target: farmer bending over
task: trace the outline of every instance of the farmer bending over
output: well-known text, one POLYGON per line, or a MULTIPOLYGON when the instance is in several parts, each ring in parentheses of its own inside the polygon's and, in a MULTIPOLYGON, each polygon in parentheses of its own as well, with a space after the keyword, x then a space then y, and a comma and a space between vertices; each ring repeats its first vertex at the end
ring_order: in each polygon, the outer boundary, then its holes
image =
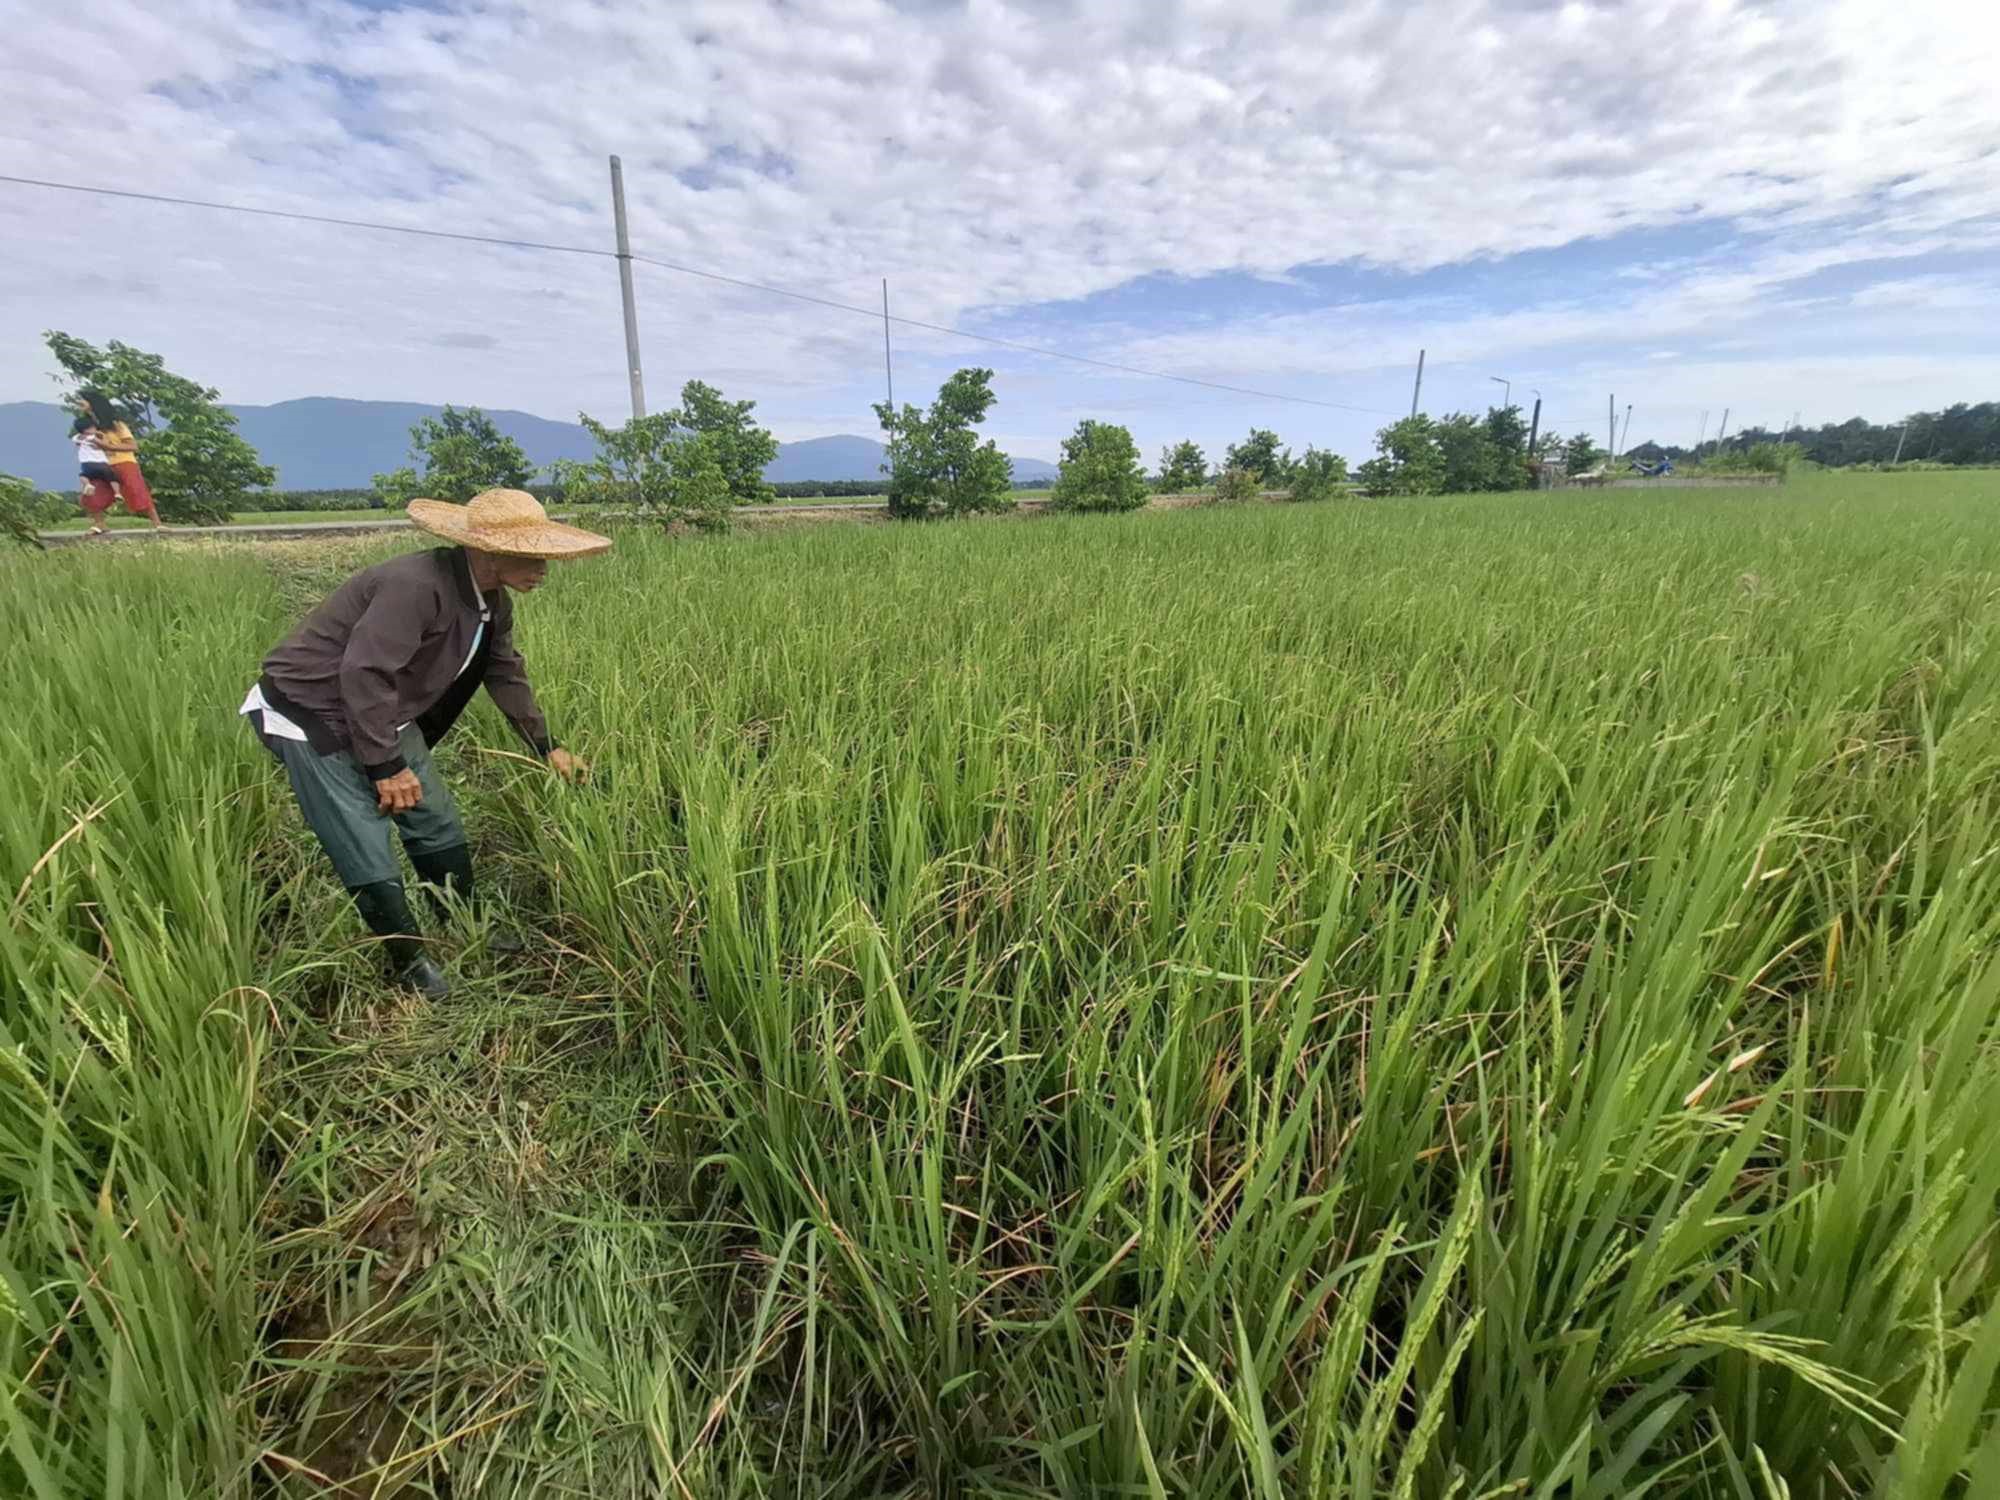
POLYGON ((473 894, 472 857, 451 795, 429 759, 481 683, 527 744, 566 780, 583 774, 584 764, 552 742, 514 643, 511 592, 529 593, 543 582, 548 561, 607 550, 611 540, 548 519, 542 507, 526 492, 496 488, 462 505, 419 499, 407 506, 415 524, 455 545, 401 556, 357 572, 331 594, 269 656, 240 710, 284 767, 303 814, 372 931, 382 939, 396 980, 438 1000, 450 990, 442 970, 427 956, 409 906, 390 831, 393 822, 420 880, 468 902, 473 894))

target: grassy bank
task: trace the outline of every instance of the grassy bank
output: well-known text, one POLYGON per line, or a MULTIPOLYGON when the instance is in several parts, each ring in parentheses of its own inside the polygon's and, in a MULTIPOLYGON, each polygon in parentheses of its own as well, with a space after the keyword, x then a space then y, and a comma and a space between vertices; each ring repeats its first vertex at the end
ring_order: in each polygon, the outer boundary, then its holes
POLYGON ((437 1008, 386 995, 269 768, 228 714, 260 648, 338 566, 302 548, 9 561, 0 612, 32 695, 0 741, 8 827, 4 1097, 1 1364, 13 1389, 0 1490, 54 1495, 316 1493, 535 1495, 1779 1496, 1975 1496, 2000 1480, 1992 1417, 1997 1157, 1982 1138, 1996 1084, 2000 537, 1990 476, 1798 481, 1781 493, 1498 497, 960 526, 823 528, 710 543, 631 537, 523 606, 523 642, 553 722, 602 772, 570 790, 518 759, 488 711, 446 749, 487 873, 540 938, 523 960, 494 959, 476 927, 449 938, 460 989, 437 1008))

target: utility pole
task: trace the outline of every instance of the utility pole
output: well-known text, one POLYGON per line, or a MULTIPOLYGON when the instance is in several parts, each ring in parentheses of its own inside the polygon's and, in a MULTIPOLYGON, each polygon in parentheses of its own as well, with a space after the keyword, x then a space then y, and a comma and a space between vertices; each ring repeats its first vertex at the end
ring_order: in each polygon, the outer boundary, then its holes
POLYGON ((889 449, 892 471, 895 462, 896 414, 893 393, 893 368, 891 355, 888 283, 885 276, 882 281, 884 347, 885 355, 885 377, 889 418, 888 430, 890 439, 889 449))
POLYGON ((1607 411, 1608 429, 1607 438, 1610 451, 1610 457, 1616 459, 1616 418, 1615 393, 1607 396, 1607 411))
POLYGON ((1904 439, 1906 435, 1908 423, 1907 419, 1899 431, 1898 441, 1892 461, 1892 466, 1900 462, 1900 455, 1903 449, 1904 439))
POLYGON ((1729 408, 1725 407, 1722 416, 1721 423, 1718 430, 1718 452, 1720 452, 1726 439, 1726 433, 1730 412, 1729 408))
POLYGON ((887 280, 883 277, 882 286, 883 324, 887 401, 893 417, 895 409, 893 391, 893 369, 891 355, 889 297, 887 280))
POLYGON ((1527 449, 1528 455, 1531 460, 1535 457, 1542 400, 1540 393, 1536 391, 1527 449))
POLYGON ((1511 382, 1503 377, 1488 376, 1489 380, 1503 385, 1503 408, 1511 408, 1511 382))
POLYGON ((1417 416, 1423 376, 1425 356, 1425 350, 1420 349, 1411 408, 1411 418, 1417 416))
POLYGON ((1624 444, 1629 438, 1629 426, 1632 410, 1632 404, 1628 403, 1626 410, 1620 441, 1613 455, 1614 460, 1623 450, 1624 444))
POLYGON ((1693 451, 1693 456, 1698 460, 1701 447, 1705 438, 1706 424, 1708 416, 1708 409, 1702 410, 1697 442, 1693 451))
POLYGON ((622 296, 624 329, 633 419, 646 416, 628 226, 620 157, 612 154, 610 161, 617 255, 622 296))

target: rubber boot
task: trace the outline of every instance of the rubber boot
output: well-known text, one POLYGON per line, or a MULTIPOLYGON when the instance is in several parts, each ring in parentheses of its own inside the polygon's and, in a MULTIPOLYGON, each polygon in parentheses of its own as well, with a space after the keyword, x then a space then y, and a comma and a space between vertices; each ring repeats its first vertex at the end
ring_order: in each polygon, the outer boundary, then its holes
POLYGON ((410 861, 424 887, 433 909, 442 921, 450 915, 449 897, 469 907, 474 900, 475 886, 472 859, 467 845, 461 844, 444 849, 409 854, 410 861))
MULTIPOLYGON (((470 908, 478 909, 472 859, 468 846, 461 844, 446 849, 410 854, 411 863, 426 887, 426 892, 441 920, 449 915, 447 895, 470 908)), ((517 933, 505 926, 490 927, 487 937, 487 950, 498 955, 514 955, 523 951, 525 944, 517 933)))
POLYGON ((355 888, 350 892, 360 913, 371 931, 381 938, 394 982, 412 988, 429 1000, 442 1000, 448 996, 450 987, 446 976, 426 951, 400 881, 386 881, 355 888))

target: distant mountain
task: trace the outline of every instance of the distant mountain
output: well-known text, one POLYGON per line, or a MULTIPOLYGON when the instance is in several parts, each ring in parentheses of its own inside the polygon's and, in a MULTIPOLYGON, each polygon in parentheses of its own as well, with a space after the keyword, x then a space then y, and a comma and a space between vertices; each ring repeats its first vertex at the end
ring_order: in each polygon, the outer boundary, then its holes
MULTIPOLYGON (((884 478, 887 450, 878 440, 852 435, 839 435, 780 445, 778 458, 763 471, 767 481, 775 483, 839 480, 876 480, 884 478)), ((1010 457, 1016 482, 1051 480, 1057 475, 1056 466, 1036 458, 1010 457)))
MULTIPOLYGON (((422 417, 438 415, 442 408, 434 405, 306 397, 267 406, 232 406, 242 433, 279 472, 279 486, 288 489, 356 488, 408 461, 409 428, 422 417)), ((68 437, 69 413, 53 403, 0 403, 0 472, 15 474, 51 490, 72 488, 77 474, 68 437)), ((876 440, 858 436, 835 436, 782 445, 765 475, 772 482, 879 479, 886 449, 876 440)), ((560 459, 588 459, 595 447, 581 426, 509 410, 487 409, 499 430, 516 440, 538 469, 560 459)), ((1015 458, 1015 477, 1022 481, 1053 478, 1054 466, 1040 460, 1015 458)))
POLYGON ((844 435, 812 439, 781 445, 778 458, 764 470, 766 480, 773 483, 837 480, 869 481, 882 479, 886 450, 880 442, 862 436, 844 435))

